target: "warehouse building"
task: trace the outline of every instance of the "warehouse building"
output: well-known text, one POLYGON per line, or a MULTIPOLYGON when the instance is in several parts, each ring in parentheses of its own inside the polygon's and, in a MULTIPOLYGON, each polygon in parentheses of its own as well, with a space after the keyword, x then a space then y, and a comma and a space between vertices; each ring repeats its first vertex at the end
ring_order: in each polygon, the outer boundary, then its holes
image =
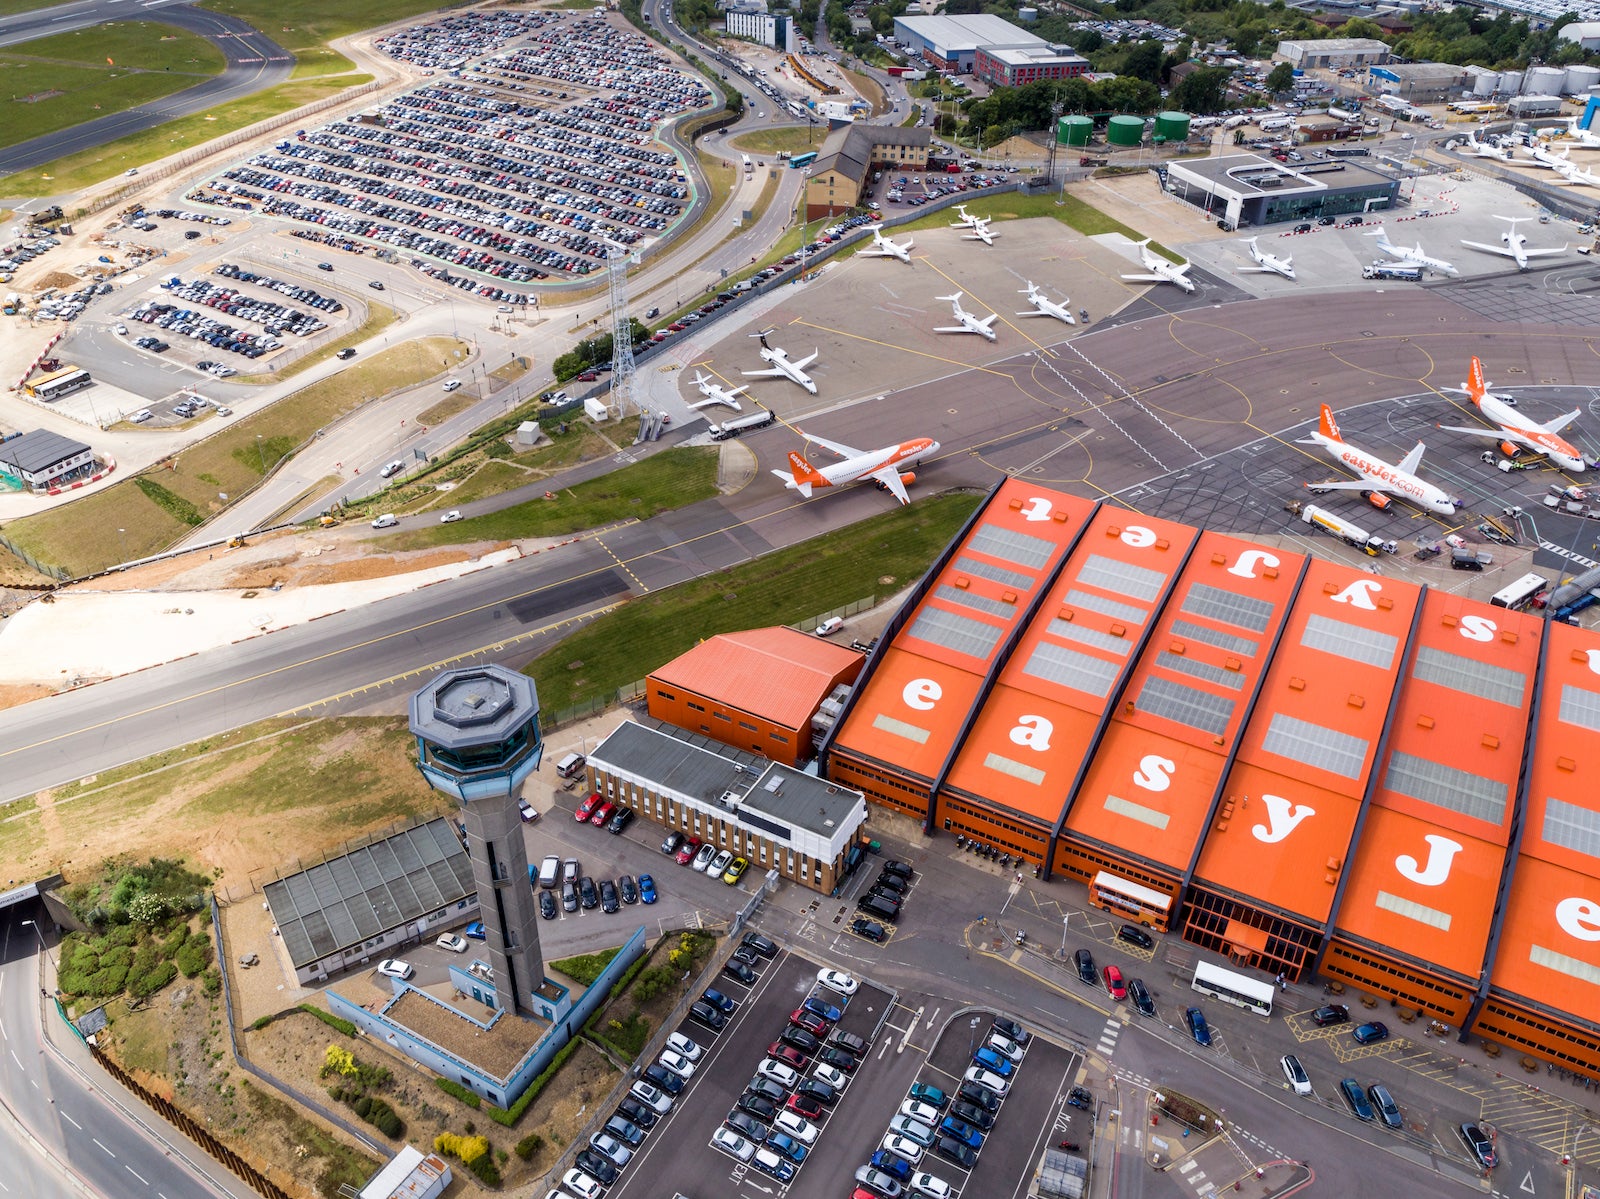
POLYGON ((0 478, 19 489, 42 491, 61 486, 93 471, 94 465, 93 454, 90 446, 47 430, 35 430, 0 442, 0 478))
POLYGON ((980 47, 989 50, 1066 51, 1061 47, 1052 47, 1042 38, 994 15, 966 15, 962 16, 899 16, 894 21, 894 39, 913 55, 920 57, 938 70, 953 74, 973 73, 980 47))
POLYGON ((931 129, 856 123, 832 131, 823 143, 815 163, 810 167, 806 187, 806 221, 845 213, 863 203, 863 194, 874 172, 880 170, 925 171, 927 167, 932 135, 931 129))
POLYGON ((1470 78, 1464 67, 1430 62, 1402 64, 1393 63, 1368 69, 1368 86, 1376 92, 1395 96, 1417 105, 1441 103, 1466 86, 1470 78))
POLYGON ((1399 181, 1349 159, 1286 164, 1250 152, 1211 159, 1173 161, 1167 168, 1165 190, 1235 229, 1384 210, 1393 206, 1398 198, 1399 181))
POLYGON ((1287 62, 1296 69, 1327 69, 1336 70, 1354 67, 1361 68, 1387 63, 1390 58, 1390 47, 1380 40, 1364 38, 1331 38, 1319 40, 1292 40, 1280 41, 1273 55, 1274 60, 1287 62))

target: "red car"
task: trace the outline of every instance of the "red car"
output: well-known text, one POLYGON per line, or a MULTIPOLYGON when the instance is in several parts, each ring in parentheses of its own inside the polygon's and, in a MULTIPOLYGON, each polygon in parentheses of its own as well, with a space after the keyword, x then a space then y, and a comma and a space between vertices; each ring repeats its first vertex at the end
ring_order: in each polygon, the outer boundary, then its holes
POLYGON ((803 1008, 798 1008, 791 1014, 790 1021, 818 1038, 826 1036, 829 1027, 826 1021, 803 1008))
POLYGON ((575 813, 576 822, 582 823, 588 821, 594 813, 596 807, 602 803, 602 797, 597 793, 593 793, 580 804, 575 813))
POLYGON ((1119 1001, 1124 1000, 1127 994, 1126 983, 1118 966, 1109 965, 1104 968, 1103 975, 1104 982, 1112 998, 1119 1001))
POLYGON ((798 1070, 804 1070, 807 1066, 807 1057, 798 1050, 779 1041, 774 1041, 768 1048, 768 1055, 773 1058, 798 1070))
POLYGON ((702 845, 702 841, 698 838, 690 836, 684 840, 675 855, 675 862, 680 865, 688 865, 692 861, 702 845))
POLYGON ((611 817, 617 808, 613 802, 608 801, 603 803, 595 810, 590 818, 590 823, 596 826, 603 826, 611 817))
POLYGON ((798 1094, 791 1094, 786 1104, 787 1109, 809 1120, 816 1121, 822 1119, 824 1112, 820 1104, 806 1096, 798 1094))

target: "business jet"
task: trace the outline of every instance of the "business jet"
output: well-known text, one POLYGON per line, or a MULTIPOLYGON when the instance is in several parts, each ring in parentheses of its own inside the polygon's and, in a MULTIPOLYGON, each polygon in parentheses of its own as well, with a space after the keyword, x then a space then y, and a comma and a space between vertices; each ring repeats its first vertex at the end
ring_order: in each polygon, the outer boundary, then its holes
POLYGON ((997 314, 992 314, 986 318, 980 319, 964 310, 960 303, 963 293, 958 292, 951 295, 933 297, 940 300, 947 300, 952 303, 953 319, 958 323, 952 326, 936 327, 934 331, 950 333, 976 333, 991 342, 996 341, 996 333, 992 327, 997 318, 997 314))
POLYGON ((1471 151, 1476 157, 1491 159, 1508 162, 1513 161, 1513 155, 1510 147, 1502 147, 1477 140, 1475 129, 1463 143, 1464 148, 1471 151))
POLYGON ((817 392, 817 385, 804 370, 819 358, 820 351, 797 361, 790 360, 785 350, 770 347, 766 338, 776 330, 769 328, 749 336, 760 338, 762 348, 759 353, 762 360, 771 364, 770 369, 740 372, 746 377, 769 378, 785 378, 797 384, 814 396, 817 392))
POLYGON ((1525 236, 1517 231, 1517 225, 1532 218, 1511 218, 1496 216, 1497 220, 1508 221, 1510 228, 1500 236, 1505 247, 1463 240, 1461 244, 1489 253, 1511 258, 1516 261, 1519 271, 1526 271, 1530 259, 1560 255, 1567 252, 1566 245, 1560 248, 1528 249, 1525 244, 1525 236))
POLYGON ((689 405, 696 410, 719 404, 726 406, 737 412, 742 409, 736 397, 747 390, 748 384, 731 389, 726 389, 711 378, 707 377, 697 370, 693 382, 700 391, 703 399, 689 405))
POLYGON ((915 474, 903 469, 939 451, 940 443, 928 438, 920 438, 872 451, 863 451, 802 432, 806 440, 827 450, 843 460, 817 470, 797 451, 789 451, 788 458, 790 469, 771 471, 789 488, 810 499, 814 489, 836 487, 870 479, 882 489, 892 493, 903 506, 911 503, 905 486, 915 482, 915 474))
POLYGON ((998 235, 990 230, 990 218, 978 218, 970 226, 972 232, 961 235, 963 240, 981 240, 984 244, 992 246, 998 235))
POLYGON ((1578 126, 1576 118, 1572 118, 1566 131, 1566 136, 1571 139, 1581 148, 1600 149, 1600 132, 1578 126))
POLYGON ((1025 294, 1033 307, 1031 311, 1017 312, 1017 316, 1046 316, 1055 318, 1071 325, 1075 325, 1075 319, 1070 310, 1070 297, 1065 297, 1059 302, 1048 299, 1044 292, 1030 281, 1028 281, 1025 289, 1019 290, 1019 294, 1025 294))
POLYGON ((914 245, 914 239, 908 237, 902 245, 882 236, 883 225, 879 224, 869 227, 873 235, 873 244, 856 252, 859 257, 892 257, 911 265, 910 251, 914 245))
POLYGON ((1336 462, 1362 477, 1359 481, 1328 481, 1305 486, 1315 494, 1333 490, 1359 491, 1377 507, 1387 507, 1389 501, 1373 495, 1396 494, 1440 515, 1454 515, 1458 502, 1437 487, 1419 478, 1415 473, 1425 448, 1420 440, 1398 465, 1389 464, 1343 441, 1329 405, 1322 404, 1319 428, 1298 443, 1322 447, 1336 462))
POLYGON ((1515 408, 1515 400, 1508 395, 1495 396, 1485 381, 1480 360, 1475 355, 1471 360, 1468 380, 1460 389, 1471 398, 1485 421, 1498 426, 1496 430, 1439 425, 1442 430, 1456 432, 1469 436, 1512 443, 1546 456, 1549 460, 1567 471, 1583 473, 1588 467, 1581 453, 1559 434, 1582 413, 1581 407, 1541 425, 1524 416, 1515 408))
POLYGON ((957 210, 960 220, 951 223, 951 228, 971 228, 984 220, 967 212, 964 204, 957 204, 957 210))
POLYGON ((1395 259, 1401 265, 1416 267, 1430 271, 1456 276, 1459 272, 1454 265, 1447 261, 1426 255, 1420 243, 1413 247, 1403 247, 1394 245, 1389 239, 1384 226, 1380 224, 1375 230, 1368 232, 1366 236, 1378 238, 1377 249, 1395 259))
POLYGON ((1292 255, 1281 258, 1261 250, 1258 245, 1258 238, 1246 239, 1250 254, 1256 265, 1239 268, 1240 273, 1275 273, 1294 281, 1296 277, 1292 263, 1292 255))
POLYGON ((1574 163, 1564 157, 1554 168, 1557 174, 1561 177, 1559 182, 1583 186, 1600 187, 1600 178, 1595 175, 1591 167, 1580 168, 1574 163))
POLYGON ((1175 263, 1149 250, 1150 238, 1134 243, 1140 250, 1142 263, 1147 274, 1124 274, 1120 276, 1124 281, 1164 283, 1173 283, 1188 293, 1192 293, 1197 285, 1186 276, 1193 264, 1189 262, 1175 263))

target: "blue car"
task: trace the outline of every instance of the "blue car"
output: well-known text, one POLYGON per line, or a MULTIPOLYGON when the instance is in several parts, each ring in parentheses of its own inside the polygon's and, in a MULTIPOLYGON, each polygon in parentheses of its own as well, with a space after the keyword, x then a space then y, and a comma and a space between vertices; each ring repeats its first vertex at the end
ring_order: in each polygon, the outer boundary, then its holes
POLYGON ((1199 1008, 1192 1007, 1185 1010, 1185 1021, 1194 1040, 1202 1046, 1209 1046, 1211 1042, 1211 1035, 1203 1013, 1199 1008))
POLYGON ((480 921, 475 921, 468 924, 464 930, 464 934, 469 938, 482 941, 486 939, 485 925, 480 921))
POLYGON ((953 1116, 946 1116, 941 1123, 939 1131, 943 1135, 954 1137, 974 1149, 981 1149, 984 1139, 983 1134, 963 1121, 953 1116))
POLYGON ((837 1023, 842 1016, 841 1010, 814 996, 806 999, 802 1005, 804 1009, 831 1023, 837 1023))
POLYGON ((648 874, 641 874, 638 878, 637 882, 641 903, 649 905, 657 902, 657 891, 652 876, 648 874))
POLYGON ((1014 1069, 1013 1063, 1006 1057, 987 1047, 978 1050, 974 1055, 974 1061, 981 1066, 1004 1078, 1009 1078, 1014 1069))
POLYGON ((1353 1031, 1352 1036, 1357 1043, 1364 1045, 1379 1042, 1388 1038, 1389 1031, 1384 1023, 1375 1021, 1360 1025, 1353 1031))
POLYGON ((808 1151, 806 1147, 787 1134, 774 1132, 767 1136, 767 1147, 798 1164, 803 1162, 808 1151))
POLYGON ((902 1183, 909 1179, 911 1172, 910 1163, 887 1150, 880 1148, 874 1152, 869 1162, 870 1166, 886 1173, 902 1183))
POLYGON ((707 989, 703 994, 702 999, 706 1002, 726 1013, 734 1011, 737 1005, 734 1001, 715 989, 707 989))

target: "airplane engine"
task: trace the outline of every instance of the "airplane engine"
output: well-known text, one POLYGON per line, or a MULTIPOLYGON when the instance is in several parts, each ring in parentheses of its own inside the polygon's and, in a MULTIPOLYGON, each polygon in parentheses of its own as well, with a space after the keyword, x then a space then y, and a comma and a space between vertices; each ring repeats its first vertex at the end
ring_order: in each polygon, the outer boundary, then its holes
POLYGON ((903 485, 909 486, 915 483, 916 477, 915 472, 901 472, 900 478, 903 485))
POLYGON ((1361 494, 1364 499, 1375 508, 1381 511, 1386 511, 1392 506, 1392 500, 1387 494, 1375 491, 1362 491, 1361 494))
POLYGON ((1522 451, 1521 447, 1509 441, 1502 440, 1498 444, 1498 449, 1506 458, 1516 459, 1521 455, 1522 451))

